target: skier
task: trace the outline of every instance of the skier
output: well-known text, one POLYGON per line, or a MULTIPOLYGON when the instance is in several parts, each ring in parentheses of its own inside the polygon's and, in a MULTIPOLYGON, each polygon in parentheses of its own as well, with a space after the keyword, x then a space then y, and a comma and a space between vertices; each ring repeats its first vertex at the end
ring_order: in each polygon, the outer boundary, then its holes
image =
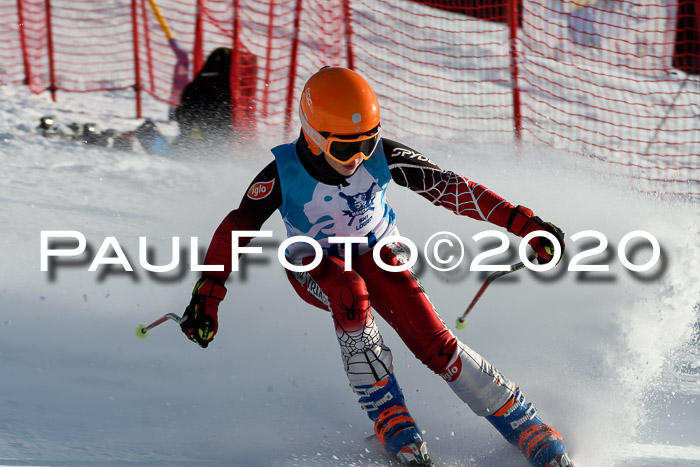
MULTIPOLYGON (((288 236, 304 235, 317 240, 324 250, 321 262, 309 272, 286 272, 296 293, 306 302, 331 313, 347 376, 360 404, 374 423, 375 434, 386 450, 403 463, 413 465, 433 465, 419 428, 410 414, 393 370, 391 350, 384 344, 372 314, 372 308, 390 324, 418 359, 440 376, 477 416, 484 416, 508 441, 518 447, 534 467, 572 467, 560 434, 541 420, 532 403, 526 403, 520 389, 468 346, 458 340, 444 324, 412 271, 386 272, 373 259, 373 247, 384 238, 398 234, 394 212, 384 196, 390 180, 455 213, 495 224, 520 237, 541 229, 554 235, 563 253, 564 233, 550 222, 544 222, 528 208, 513 205, 481 185, 449 171, 442 170, 426 157, 403 144, 382 137, 378 99, 367 81, 353 70, 325 66, 306 81, 300 101, 301 135, 296 141, 272 148, 274 159, 252 181, 238 208, 226 216, 214 234, 205 259, 206 265, 224 265, 224 272, 205 272, 194 288, 180 327, 189 339, 206 348, 218 331, 217 312, 227 292, 224 284, 231 271, 231 231, 258 231, 276 209, 283 216, 288 236), (332 242, 332 237, 354 237, 363 243, 347 245, 332 242), (352 260, 352 270, 345 271, 344 260, 352 260)), ((309 244, 293 242, 285 253, 290 264, 309 265, 315 255, 309 244)), ((385 264, 398 267, 407 261, 407 251, 399 243, 387 243, 378 253, 385 264)), ((554 245, 544 237, 536 237, 530 243, 542 263, 552 260, 554 245)), ((241 247, 250 241, 241 238, 241 247)))

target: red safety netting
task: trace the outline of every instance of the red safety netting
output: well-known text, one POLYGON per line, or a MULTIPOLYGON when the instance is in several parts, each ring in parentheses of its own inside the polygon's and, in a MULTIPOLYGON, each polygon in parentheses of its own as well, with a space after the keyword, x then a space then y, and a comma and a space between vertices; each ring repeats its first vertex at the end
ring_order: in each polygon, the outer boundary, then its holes
POLYGON ((661 192, 700 195, 700 88, 696 26, 700 13, 688 7, 694 0, 682 2, 659 0, 523 0, 517 4, 504 0, 416 0, 410 2, 354 0, 353 45, 356 67, 371 77, 382 102, 384 119, 406 133, 451 136, 474 141, 497 142, 515 131, 525 141, 543 143, 607 162, 601 166, 610 170, 619 169, 641 182, 644 189, 661 192))
POLYGON ((673 67, 679 10, 677 2, 661 0, 633 1, 579 0, 568 2, 544 0, 523 0, 519 85, 521 90, 524 139, 539 141, 602 160, 611 165, 625 167, 633 177, 649 182, 646 187, 667 192, 700 194, 700 79, 673 67))
POLYGON ((23 23, 18 10, 18 3, 14 2, 5 2, 0 5, 0 45, 0 82, 21 83, 25 81, 24 57, 22 52, 23 48, 21 43, 22 39, 20 34, 23 23))
POLYGON ((192 54, 195 35, 196 5, 195 0, 159 0, 152 5, 148 0, 135 0, 131 3, 135 6, 134 19, 137 35, 135 39, 138 56, 137 82, 142 90, 154 97, 167 102, 174 106, 178 105, 181 91, 193 76, 192 54), (164 22, 160 23, 156 11, 160 13, 164 22))
POLYGON ((45 90, 78 92, 124 89, 134 85, 133 65, 134 61, 131 28, 131 6, 124 2, 94 2, 86 0, 22 0, 16 3, 22 15, 27 64, 26 71, 32 92, 40 92, 45 90))
POLYGON ((235 19, 231 1, 222 0, 204 0, 203 5, 204 17, 204 50, 209 51, 215 47, 236 41, 238 56, 233 60, 240 65, 238 71, 239 81, 231 85, 236 99, 237 119, 241 122, 252 118, 258 133, 271 143, 282 142, 298 130, 296 113, 301 86, 312 73, 322 66, 346 64, 343 14, 345 1, 339 0, 290 0, 286 1, 260 0, 233 2, 239 13, 235 19))
POLYGON ((432 2, 413 2, 390 0, 353 0, 353 49, 356 68, 366 74, 374 86, 382 105, 383 117, 391 131, 406 135, 427 135, 467 138, 477 141, 497 141, 513 137, 513 98, 511 88, 509 33, 504 0, 481 0, 477 9, 458 1, 435 2, 442 8, 431 8, 432 2), (466 13, 490 17, 491 21, 484 21, 466 13))
POLYGON ((606 162, 600 167, 623 170, 652 191, 700 195, 700 33, 700 0, 253 0, 11 0, 0 5, 0 82, 27 82, 34 92, 135 89, 138 110, 142 92, 176 106, 182 89, 217 46, 231 48, 233 122, 240 134, 275 145, 298 132, 297 104, 302 85, 310 75, 324 65, 346 65, 360 71, 372 84, 379 97, 388 137, 433 136, 478 142, 499 143, 517 137, 529 142, 543 143, 606 162))

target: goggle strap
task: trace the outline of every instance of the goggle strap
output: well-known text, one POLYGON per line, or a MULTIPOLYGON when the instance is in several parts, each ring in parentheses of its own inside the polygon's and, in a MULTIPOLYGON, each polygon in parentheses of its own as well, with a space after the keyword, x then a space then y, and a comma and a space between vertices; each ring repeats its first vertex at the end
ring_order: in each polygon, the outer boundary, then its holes
MULTIPOLYGON (((320 149, 324 153, 329 155, 333 160, 342 164, 348 163, 356 157, 356 154, 365 154, 363 153, 357 153, 345 161, 339 159, 333 156, 330 150, 331 148, 332 142, 336 141, 340 143, 351 143, 357 141, 348 140, 348 141, 337 139, 330 141, 319 132, 312 127, 302 109, 301 104, 299 107, 299 117, 303 130, 320 149)), ((364 155, 363 159, 367 161, 378 145, 381 135, 381 126, 379 126, 375 135, 365 139, 375 138, 375 143, 368 155, 364 155)), ((364 139, 356 142, 364 141, 364 139)))
POLYGON ((314 129, 308 121, 300 105, 299 108, 299 116, 304 132, 311 137, 312 141, 318 146, 322 152, 326 152, 329 144, 328 140, 319 132, 314 129))

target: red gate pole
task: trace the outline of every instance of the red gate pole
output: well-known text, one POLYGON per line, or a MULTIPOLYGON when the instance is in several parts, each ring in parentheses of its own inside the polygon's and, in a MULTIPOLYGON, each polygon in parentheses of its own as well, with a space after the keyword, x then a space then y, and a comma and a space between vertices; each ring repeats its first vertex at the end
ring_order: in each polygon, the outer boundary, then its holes
POLYGON ((31 70, 29 58, 29 54, 27 48, 25 29, 24 17, 23 10, 23 0, 17 0, 18 17, 20 40, 22 50, 23 58, 24 72, 25 76, 24 83, 25 85, 29 85, 31 80, 31 70))
POLYGON ((271 70, 271 54, 273 35, 274 12, 275 0, 270 0, 270 6, 268 16, 267 39, 266 62, 265 74, 263 92, 263 110, 262 112, 263 118, 267 119, 269 113, 268 109, 269 101, 269 90, 271 70))
POLYGON ((286 113, 285 129, 287 134, 291 134, 291 124, 294 105, 294 85, 296 78, 297 59, 300 30, 300 20, 302 9, 302 0, 296 0, 295 16, 294 21, 294 34, 291 51, 291 59, 289 77, 287 89, 287 97, 286 101, 287 106, 286 113))
POLYGON ((513 93, 513 119, 516 141, 520 143, 522 136, 522 126, 521 107, 520 90, 518 80, 519 75, 518 62, 517 37, 518 19, 518 0, 508 0, 508 20, 510 35, 511 78, 513 93))
POLYGON ((244 128, 239 118, 242 114, 239 109, 240 105, 240 101, 239 97, 240 91, 240 53, 239 49, 240 45, 240 40, 239 36, 240 32, 240 4, 239 0, 233 0, 233 38, 231 58, 230 88, 231 94, 231 121, 234 131, 244 128))
POLYGON ((204 40, 203 36, 204 32, 203 25, 203 18, 204 0, 197 0, 196 12, 194 45, 193 56, 193 77, 197 76, 203 65, 204 61, 204 40))
MULTIPOLYGON (((695 9, 696 31, 696 35, 698 47, 700 48, 700 0, 695 0, 695 9)), ((697 65, 696 72, 700 74, 700 50, 698 50, 698 54, 696 63, 697 65)))
POLYGON ((148 15, 146 7, 145 0, 141 0, 142 17, 143 19, 145 44, 147 56, 147 60, 149 77, 150 91, 153 96, 156 93, 153 62, 152 55, 152 50, 150 38, 150 32, 148 19, 148 15))
POLYGON ((52 102, 56 102, 56 93, 55 70, 54 55, 53 40, 51 16, 51 4, 50 0, 45 0, 46 13, 47 43, 49 58, 49 74, 50 84, 48 89, 51 93, 52 102))
POLYGON ((133 56, 134 62, 135 82, 133 87, 135 92, 136 108, 136 118, 141 120, 142 116, 141 76, 140 69, 139 51, 138 28, 138 0, 132 0, 131 5, 132 27, 133 56))
POLYGON ((347 58, 347 65, 349 69, 354 70, 354 54, 352 44, 353 29, 352 24, 352 13, 350 5, 350 0, 344 0, 343 3, 344 16, 345 28, 346 52, 347 58))

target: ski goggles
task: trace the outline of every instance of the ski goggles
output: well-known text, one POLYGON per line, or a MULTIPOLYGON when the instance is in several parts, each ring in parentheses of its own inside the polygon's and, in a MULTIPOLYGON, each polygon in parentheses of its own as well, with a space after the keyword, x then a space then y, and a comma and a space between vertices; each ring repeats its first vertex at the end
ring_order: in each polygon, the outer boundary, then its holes
POLYGON ((381 135, 381 127, 380 125, 367 132, 357 135, 331 135, 325 136, 321 133, 317 131, 309 124, 300 108, 300 118, 303 130, 320 149, 333 160, 342 164, 347 164, 358 157, 362 157, 365 160, 369 159, 378 145, 381 135))

